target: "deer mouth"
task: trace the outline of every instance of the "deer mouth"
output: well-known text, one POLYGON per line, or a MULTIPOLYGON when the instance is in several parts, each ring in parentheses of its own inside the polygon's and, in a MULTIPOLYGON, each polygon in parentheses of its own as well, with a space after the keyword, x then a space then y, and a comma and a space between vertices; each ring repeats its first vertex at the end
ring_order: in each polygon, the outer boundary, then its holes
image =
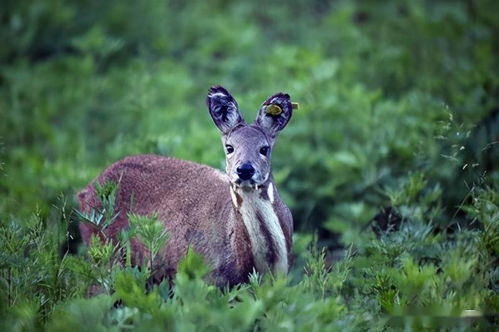
POLYGON ((261 185, 260 183, 256 183, 253 179, 245 180, 239 178, 234 181, 235 187, 240 188, 246 191, 253 190, 257 190, 261 185))

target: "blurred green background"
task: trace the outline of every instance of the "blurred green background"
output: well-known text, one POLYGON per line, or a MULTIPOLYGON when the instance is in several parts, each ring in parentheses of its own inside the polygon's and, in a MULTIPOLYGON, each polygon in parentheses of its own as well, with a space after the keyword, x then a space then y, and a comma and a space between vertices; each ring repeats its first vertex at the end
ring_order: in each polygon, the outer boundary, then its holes
POLYGON ((415 220, 438 210, 433 221, 444 228, 466 220, 466 215, 457 209, 474 183, 498 184, 499 85, 498 80, 499 22, 496 17, 499 7, 495 1, 272 1, 58 1, 2 1, 0 13, 0 142, 1 146, 0 209, 2 219, 29 217, 35 212, 48 222, 60 223, 62 215, 53 208, 61 205, 61 199, 73 207, 75 193, 111 163, 129 154, 150 153, 172 156, 223 168, 224 157, 216 128, 212 124, 204 105, 208 86, 219 83, 232 91, 249 122, 265 98, 278 91, 288 92, 301 106, 280 138, 273 156, 274 172, 281 191, 294 216, 297 231, 316 232, 330 246, 349 242, 386 206, 396 207, 401 215, 415 220), (415 210, 403 206, 417 196, 426 202, 415 210))
POLYGON ((80 0, 1 0, 0 5, 0 328, 7 331, 150 330, 167 326, 174 330, 325 330, 416 330, 447 327, 451 330, 491 330, 498 325, 499 299, 499 1, 490 0, 444 1, 345 1, 303 0, 281 1, 80 0), (224 155, 218 132, 207 113, 205 98, 210 85, 221 84, 234 94, 248 122, 255 117, 260 104, 270 95, 284 90, 301 106, 279 138, 273 154, 274 175, 283 198, 293 212, 295 227, 294 243, 295 263, 288 280, 252 278, 252 283, 223 292, 204 283, 200 259, 189 257, 179 270, 172 294, 165 283, 145 289, 150 270, 111 265, 112 246, 79 247, 75 194, 106 167, 126 155, 148 153, 168 155, 224 169, 224 155), (87 290, 97 284, 107 290, 100 297, 86 298, 87 290))

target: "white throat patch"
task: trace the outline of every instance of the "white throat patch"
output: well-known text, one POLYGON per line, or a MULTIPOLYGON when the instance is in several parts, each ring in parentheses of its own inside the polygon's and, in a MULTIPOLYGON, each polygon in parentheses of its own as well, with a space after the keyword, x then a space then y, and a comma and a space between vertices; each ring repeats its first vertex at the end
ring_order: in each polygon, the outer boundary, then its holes
POLYGON ((267 193, 271 201, 260 198, 260 190, 256 190, 249 192, 238 191, 242 199, 240 210, 242 218, 248 232, 251 244, 255 265, 258 272, 263 273, 270 271, 274 273, 288 273, 288 263, 285 237, 277 216, 273 208, 272 203, 274 199, 274 191, 271 183, 267 193), (269 266, 267 255, 271 247, 267 240, 267 236, 262 229, 260 222, 264 223, 263 227, 267 229, 275 251, 275 261, 273 266, 269 266), (263 220, 259 221, 258 216, 263 220))
POLYGON ((269 183, 268 189, 267 190, 267 194, 269 198, 271 203, 273 204, 274 202, 274 187, 272 183, 269 183))
POLYGON ((239 208, 236 195, 235 190, 231 185, 230 192, 232 201, 235 208, 239 208))

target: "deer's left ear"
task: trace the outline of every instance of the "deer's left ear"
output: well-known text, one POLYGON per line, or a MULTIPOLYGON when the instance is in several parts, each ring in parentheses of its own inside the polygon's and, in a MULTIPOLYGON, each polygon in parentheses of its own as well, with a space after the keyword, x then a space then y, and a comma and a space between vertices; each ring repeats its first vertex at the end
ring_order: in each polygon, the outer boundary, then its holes
POLYGON ((291 100, 289 95, 284 93, 277 93, 266 100, 262 105, 255 121, 255 124, 262 128, 271 138, 275 138, 279 131, 281 131, 287 124, 291 118, 293 110, 291 100))
POLYGON ((210 88, 206 101, 211 116, 215 124, 224 135, 228 133, 236 127, 245 123, 243 118, 239 111, 237 103, 230 93, 224 88, 220 86, 214 86, 210 88))

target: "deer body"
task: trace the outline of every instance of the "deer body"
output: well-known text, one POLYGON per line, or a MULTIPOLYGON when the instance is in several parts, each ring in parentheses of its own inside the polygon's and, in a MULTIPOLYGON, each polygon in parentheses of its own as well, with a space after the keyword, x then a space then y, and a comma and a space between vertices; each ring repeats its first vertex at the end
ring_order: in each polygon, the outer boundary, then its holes
MULTIPOLYGON (((113 164, 94 180, 101 184, 111 180, 118 185, 115 201, 116 218, 106 230, 106 236, 116 241, 120 231, 128 227, 128 212, 146 215, 157 214, 169 235, 168 242, 158 255, 153 268, 155 279, 170 278, 174 275, 178 262, 185 254, 189 246, 204 257, 210 267, 212 280, 219 286, 233 285, 247 281, 249 273, 255 270, 261 273, 287 273, 291 260, 291 240, 293 228, 291 213, 280 197, 273 181, 270 164, 270 151, 277 132, 259 124, 258 120, 252 125, 245 124, 232 97, 226 90, 220 87, 213 87, 208 96, 208 104, 213 120, 222 133, 227 155, 227 174, 207 166, 177 159, 152 155, 130 156, 113 164)), ((101 206, 92 182, 78 194, 82 212, 88 212, 101 206)), ((137 239, 131 239, 132 263, 141 265, 148 252, 137 239)), ((266 103, 276 104, 287 112, 288 118, 283 120, 285 125, 290 118, 292 109, 288 95, 280 94, 271 97, 266 103)), ((95 230, 82 222, 79 228, 86 245, 95 230)), ((258 117, 272 117, 267 125, 275 124, 274 115, 265 115, 265 102, 258 117)))

